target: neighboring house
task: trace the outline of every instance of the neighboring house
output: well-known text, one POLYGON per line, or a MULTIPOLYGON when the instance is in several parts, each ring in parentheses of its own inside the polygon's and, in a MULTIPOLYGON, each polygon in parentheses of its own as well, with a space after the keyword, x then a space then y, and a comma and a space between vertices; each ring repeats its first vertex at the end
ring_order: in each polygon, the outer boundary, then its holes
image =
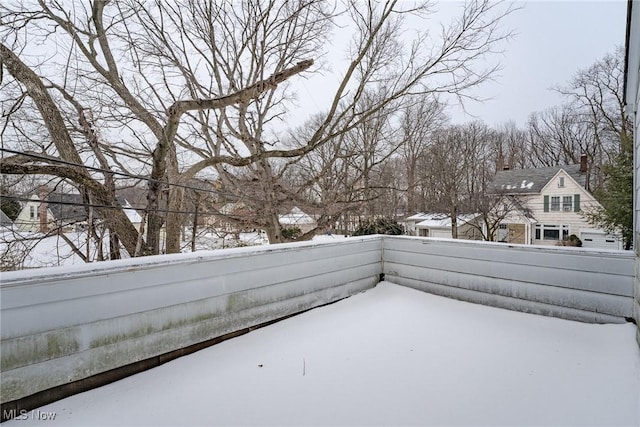
POLYGON ((499 210, 498 216, 496 214, 497 224, 492 222, 492 226, 498 226, 494 230, 494 241, 508 243, 527 244, 532 242, 534 237, 535 229, 537 222, 530 210, 523 205, 517 196, 503 196, 499 203, 493 208, 499 210))
POLYGON ((222 216, 215 216, 212 221, 207 224, 208 226, 212 226, 226 232, 237 233, 249 229, 249 223, 248 219, 254 215, 251 210, 244 202, 230 202, 222 206, 219 211, 222 216), (237 219, 237 221, 230 219, 231 218, 237 219), (230 218, 225 218, 226 216, 230 218))
POLYGON ((622 241, 619 237, 610 235, 589 223, 584 216, 584 212, 601 206, 586 187, 586 157, 582 157, 581 164, 540 168, 505 170, 497 173, 493 182, 493 188, 496 194, 503 196, 503 202, 497 206, 508 206, 510 212, 503 217, 495 240, 504 242, 543 245, 555 245, 573 235, 581 239, 584 247, 595 247, 617 249, 622 249, 622 241))
MULTIPOLYGON (((409 217, 405 221, 406 234, 425 237, 448 238, 453 238, 451 216, 444 213, 419 213, 409 217)), ((457 216, 457 220, 458 238, 470 240, 482 240, 482 235, 479 229, 471 224, 480 214, 462 214, 457 216)))
POLYGON ((302 234, 306 233, 312 230, 318 226, 314 218, 307 214, 297 207, 293 207, 289 213, 283 215, 279 215, 279 221, 281 225, 285 228, 289 228, 298 227, 301 231, 302 234))
POLYGON ((141 215, 136 211, 126 199, 120 196, 116 196, 116 199, 120 205, 124 208, 124 211, 127 217, 137 230, 140 230, 142 219, 141 215))
POLYGON ((29 201, 24 204, 14 223, 18 230, 25 232, 36 232, 41 231, 45 232, 55 225, 53 220, 54 216, 52 212, 48 209, 48 205, 46 203, 42 203, 41 198, 37 195, 32 195, 29 201))
MULTIPOLYGON (((46 232, 54 228, 60 228, 64 231, 70 231, 82 228, 86 226, 88 219, 87 209, 84 205, 82 195, 52 192, 50 193, 31 196, 29 201, 24 205, 16 219, 15 223, 20 231, 29 232, 46 232)), ((139 228, 142 218, 131 206, 127 200, 122 197, 118 196, 117 201, 124 209, 125 213, 135 227, 139 228)), ((95 218, 99 219, 100 215, 95 211, 95 218)))

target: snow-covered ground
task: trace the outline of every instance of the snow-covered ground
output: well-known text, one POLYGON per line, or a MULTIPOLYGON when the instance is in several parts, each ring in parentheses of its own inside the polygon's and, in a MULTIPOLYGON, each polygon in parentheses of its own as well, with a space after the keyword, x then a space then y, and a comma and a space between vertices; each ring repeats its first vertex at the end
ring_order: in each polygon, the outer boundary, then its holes
POLYGON ((515 425, 640 425, 640 350, 635 342, 633 325, 593 325, 509 311, 456 301, 383 282, 372 290, 252 332, 109 385, 47 405, 6 424, 10 426, 42 425, 43 417, 56 419, 47 421, 47 426, 142 425, 515 425))
MULTIPOLYGON (((0 234, 0 254, 3 258, 2 263, 8 267, 19 269, 50 267, 66 265, 84 264, 83 259, 75 253, 64 239, 59 236, 44 237, 41 233, 34 233, 2 230, 0 234)), ((64 235, 77 246, 84 255, 86 251, 86 233, 69 232, 64 235)), ((95 257, 96 245, 92 245, 90 257, 95 257)), ((104 249, 108 257, 108 247, 105 242, 104 249)))

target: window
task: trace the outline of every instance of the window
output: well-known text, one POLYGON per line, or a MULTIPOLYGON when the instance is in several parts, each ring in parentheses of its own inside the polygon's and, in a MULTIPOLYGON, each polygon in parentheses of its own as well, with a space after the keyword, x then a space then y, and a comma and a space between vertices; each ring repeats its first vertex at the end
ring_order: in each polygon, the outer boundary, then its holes
POLYGON ((581 210, 580 205, 580 194, 575 194, 573 195, 552 196, 546 195, 543 196, 543 211, 546 212, 551 212, 549 211, 557 212, 561 211, 566 212, 578 212, 581 210))
POLYGON ((565 187, 565 178, 563 177, 559 177, 558 187, 561 188, 565 187))
POLYGON ((34 219, 35 217, 35 208, 34 206, 30 206, 30 219, 34 219))
POLYGON ((567 225, 536 224, 535 239, 538 240, 546 240, 555 241, 567 239, 569 235, 569 226, 567 225))

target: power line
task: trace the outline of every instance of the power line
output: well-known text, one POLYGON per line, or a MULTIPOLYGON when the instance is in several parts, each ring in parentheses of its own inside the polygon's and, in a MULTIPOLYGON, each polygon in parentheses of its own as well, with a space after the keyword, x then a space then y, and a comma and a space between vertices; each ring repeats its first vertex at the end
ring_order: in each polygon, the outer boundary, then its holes
MULTIPOLYGON (((130 207, 97 204, 89 203, 84 203, 59 201, 41 200, 37 200, 29 198, 17 196, 2 195, 3 199, 26 202, 38 202, 47 204, 86 207, 96 208, 129 210, 138 211, 138 208, 130 207)), ((156 209, 155 212, 165 213, 194 214, 196 211, 186 211, 163 209, 156 209)), ((198 212, 199 215, 207 215, 211 216, 215 215, 220 216, 225 216, 222 213, 198 212)))
MULTIPOLYGON (((132 174, 125 172, 112 171, 107 169, 80 164, 48 156, 14 150, 2 147, 0 151, 51 162, 58 163, 70 166, 83 168, 92 171, 116 175, 134 179, 157 183, 191 190, 199 192, 203 192, 227 197, 238 198, 235 194, 223 192, 217 190, 195 187, 183 184, 173 183, 163 180, 159 180, 139 175, 132 174)), ((185 214, 193 214, 195 211, 188 211, 155 209, 153 212, 185 214)), ((266 200, 246 196, 241 196, 240 201, 245 200, 262 203, 266 200)), ((77 205, 80 206, 106 208, 119 208, 106 205, 87 205, 77 205)), ((532 202, 530 201, 525 203, 529 206, 543 205, 543 202, 532 202)), ((205 215, 225 215, 220 213, 205 213, 205 215)), ((18 201, 29 201, 32 199, 21 199, 13 198, 18 201)), ((2 196, 8 198, 10 196, 2 196)))
MULTIPOLYGON (((126 177, 128 178, 146 181, 171 186, 202 192, 214 194, 221 196, 232 197, 236 198, 238 196, 231 193, 227 193, 216 190, 193 187, 185 184, 173 183, 163 180, 159 180, 144 176, 132 174, 125 172, 114 171, 107 169, 76 163, 53 157, 9 149, 2 147, 0 151, 37 159, 61 164, 69 166, 78 167, 93 171, 126 177)), ((248 197, 241 197, 245 200, 248 200, 256 202, 265 202, 261 199, 248 197)))
MULTIPOLYGON (((84 203, 59 201, 39 200, 18 196, 2 195, 2 199, 13 200, 21 202, 37 202, 56 205, 60 205, 109 209, 114 209, 131 210, 135 211, 142 210, 148 211, 148 209, 139 209, 132 207, 125 207, 120 205, 116 206, 110 205, 105 205, 89 203, 84 203)), ((238 214, 232 213, 226 214, 218 211, 214 212, 208 211, 198 211, 198 215, 205 217, 215 216, 216 217, 230 218, 232 222, 234 220, 240 221, 251 218, 252 214, 238 214)), ((154 212, 165 213, 187 214, 185 215, 195 214, 195 211, 181 210, 157 209, 154 212)))

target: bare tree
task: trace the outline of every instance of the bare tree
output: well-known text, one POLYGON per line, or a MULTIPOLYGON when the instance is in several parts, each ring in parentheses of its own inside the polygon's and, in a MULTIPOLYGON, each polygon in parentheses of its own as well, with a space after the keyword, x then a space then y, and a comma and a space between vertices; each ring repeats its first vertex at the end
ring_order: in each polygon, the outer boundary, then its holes
MULTIPOLYGON (((426 97, 419 97, 415 103, 406 105, 402 113, 401 121, 402 137, 402 142, 399 153, 406 166, 407 213, 415 213, 418 209, 418 195, 421 185, 418 171, 420 159, 426 156, 429 147, 433 140, 433 134, 444 126, 448 120, 444 112, 444 105, 437 100, 426 97)), ((425 206, 424 202, 419 205, 425 206)))
POLYGON ((472 122, 465 125, 450 126, 434 134, 435 139, 428 152, 430 170, 428 184, 434 189, 433 198, 434 205, 450 214, 452 225, 453 238, 457 238, 457 219, 459 214, 474 210, 474 202, 485 195, 493 170, 487 148, 488 142, 488 129, 482 122, 472 122))
POLYGON ((159 253, 160 228, 166 223, 168 253, 180 250, 180 232, 184 219, 184 185, 207 168, 213 168, 227 187, 242 197, 245 190, 237 176, 246 176, 253 185, 253 203, 262 206, 260 216, 272 242, 282 241, 277 213, 282 205, 292 201, 281 178, 286 168, 273 158, 297 158, 373 123, 386 108, 401 108, 415 94, 453 93, 464 99, 468 89, 489 79, 496 67, 482 68, 483 60, 509 35, 498 26, 511 7, 487 1, 468 2, 460 16, 437 33, 419 30, 411 40, 401 37, 406 17, 430 14, 429 3, 408 6, 398 1, 362 4, 348 1, 344 11, 353 31, 349 50, 350 64, 342 71, 333 99, 304 143, 292 149, 284 148, 273 124, 286 116, 293 95, 284 81, 313 65, 309 59, 323 50, 336 13, 323 1, 178 2, 100 1, 67 5, 39 0, 37 4, 2 4, 0 11, 3 25, 0 57, 9 75, 2 88, 13 92, 3 128, 16 147, 26 149, 28 154, 4 157, 0 164, 3 174, 48 174, 63 177, 90 195, 109 218, 109 226, 131 255, 159 253), (120 173, 149 176, 146 240, 141 246, 141 233, 132 226, 115 201, 112 180, 120 173), (36 141, 11 120, 30 108, 33 127, 47 128, 46 137, 36 141), (35 41, 59 49, 49 58, 30 56, 35 41), (370 93, 384 94, 364 103, 370 93), (164 191, 167 195, 165 215, 162 210, 164 191), (79 165, 95 166, 94 173, 79 165))
POLYGON ((534 163, 532 162, 530 150, 528 144, 528 136, 526 131, 517 127, 513 121, 502 124, 495 129, 491 129, 488 136, 490 145, 489 149, 495 161, 495 171, 507 169, 522 169, 532 167, 534 163))
POLYGON ((578 71, 568 85, 557 89, 561 93, 569 99, 569 105, 574 115, 581 125, 587 128, 594 146, 580 154, 588 154, 593 188, 601 188, 604 178, 604 166, 613 162, 621 150, 621 140, 630 135, 632 127, 624 110, 624 97, 623 93, 625 68, 624 51, 623 47, 618 47, 614 53, 609 53, 589 67, 578 71))
MULTIPOLYGON (((38 7, 16 6, 17 11, 2 5, 2 20, 10 30, 1 36, 18 51, 27 48, 32 35, 68 48, 63 76, 52 74, 39 75, 33 70, 48 71, 46 61, 29 66, 11 49, 4 44, 0 45, 0 59, 12 78, 7 84, 24 88, 10 112, 14 113, 22 107, 38 108, 41 122, 46 128, 51 142, 40 141, 40 152, 2 158, 1 169, 4 174, 47 174, 63 177, 91 194, 104 211, 110 210, 109 224, 130 254, 135 256, 139 236, 115 201, 111 172, 99 150, 94 123, 102 120, 109 126, 129 128, 132 135, 147 133, 155 138, 155 143, 149 143, 151 138, 141 136, 139 141, 151 156, 149 185, 147 243, 142 253, 158 253, 160 229, 164 220, 158 209, 163 182, 177 183, 177 154, 174 143, 178 136, 178 127, 182 117, 188 112, 221 109, 233 104, 247 103, 267 92, 273 92, 279 83, 311 66, 313 61, 307 60, 294 64, 287 64, 267 78, 252 76, 252 83, 225 91, 231 95, 210 98, 201 97, 182 100, 170 90, 179 85, 164 79, 164 86, 154 81, 154 73, 149 73, 144 57, 145 43, 137 50, 123 42, 134 40, 135 29, 143 28, 149 21, 136 21, 132 18, 151 17, 140 12, 145 10, 138 2, 117 3, 106 12, 109 2, 98 1, 92 4, 90 10, 81 5, 71 15, 62 5, 40 1, 38 7), (82 153, 83 143, 77 141, 65 122, 65 101, 75 106, 83 136, 105 175, 105 182, 100 182, 83 167, 87 159, 82 153), (103 105, 104 98, 114 97, 117 101, 108 105, 102 116, 92 121, 87 120, 87 109, 81 105, 94 104, 103 105), (63 94, 62 100, 54 98, 49 89, 54 89, 63 94), (24 39, 18 37, 19 30, 31 30, 24 39), (62 31, 49 31, 54 24, 62 31), (110 25, 104 25, 105 15, 110 25), (116 57, 130 61, 116 61, 116 57), (78 101, 83 96, 87 101, 78 101)), ((249 153, 249 155, 221 156, 214 161, 247 165, 269 155, 262 153, 249 153)), ((181 203, 179 186, 169 186, 169 209, 181 203)), ((172 242, 179 237, 178 218, 168 224, 168 234, 172 242)), ((9 130, 18 145, 26 138, 14 128, 9 130)), ((152 64, 162 68, 162 60, 152 64)), ((111 159, 120 167, 124 163, 111 159)), ((117 151, 106 149, 112 155, 117 151)), ((103 143, 100 148, 110 145, 103 143)))
POLYGON ((475 73, 472 69, 473 62, 491 51, 492 47, 507 35, 498 31, 497 22, 509 10, 504 10, 496 14, 491 5, 485 2, 470 3, 465 10, 462 17, 443 29, 440 39, 435 40, 426 32, 420 33, 408 44, 399 38, 405 16, 427 14, 429 10, 426 4, 407 11, 394 1, 383 4, 368 4, 364 9, 361 4, 350 3, 347 12, 356 30, 350 48, 350 55, 353 59, 340 82, 331 105, 301 147, 316 147, 336 139, 342 147, 360 133, 357 149, 363 153, 363 163, 353 166, 363 172, 359 190, 363 190, 365 200, 371 200, 376 196, 371 194, 368 181, 370 167, 368 157, 372 152, 372 147, 380 147, 379 142, 371 140, 385 133, 377 131, 372 134, 365 134, 365 129, 380 129, 379 113, 392 104, 397 111, 408 103, 413 102, 412 95, 446 92, 465 96, 467 89, 487 79, 495 69, 486 69, 475 73), (373 93, 383 96, 366 99, 373 93), (451 79, 440 78, 445 74, 450 75, 451 79))

